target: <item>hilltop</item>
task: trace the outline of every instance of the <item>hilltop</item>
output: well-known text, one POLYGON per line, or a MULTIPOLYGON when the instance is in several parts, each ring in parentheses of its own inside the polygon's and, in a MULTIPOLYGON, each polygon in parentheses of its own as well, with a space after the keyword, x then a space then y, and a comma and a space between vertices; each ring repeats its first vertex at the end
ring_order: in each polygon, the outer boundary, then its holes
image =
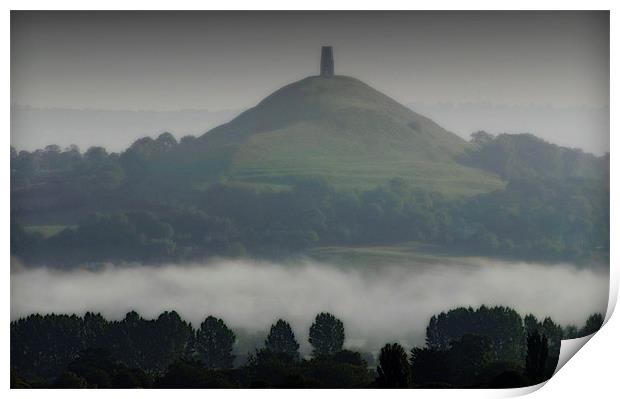
POLYGON ((328 77, 312 76, 288 85, 278 90, 253 107, 227 123, 212 129, 187 146, 180 146, 175 160, 182 163, 201 162, 210 173, 206 183, 213 180, 273 185, 290 185, 304 178, 322 178, 338 187, 366 189, 376 186, 396 177, 402 178, 419 188, 451 194, 475 194, 500 188, 503 184, 496 174, 461 164, 456 159, 472 145, 463 139, 355 78, 340 76, 328 77))

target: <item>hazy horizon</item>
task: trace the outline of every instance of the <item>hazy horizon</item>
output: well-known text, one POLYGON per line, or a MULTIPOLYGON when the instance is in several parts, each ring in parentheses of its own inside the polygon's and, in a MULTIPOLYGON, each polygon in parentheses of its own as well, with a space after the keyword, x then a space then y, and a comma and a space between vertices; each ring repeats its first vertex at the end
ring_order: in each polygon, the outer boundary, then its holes
POLYGON ((599 11, 447 11, 356 12, 352 11, 225 12, 205 11, 12 11, 11 16, 11 104, 37 108, 158 112, 204 110, 224 116, 193 116, 190 120, 132 121, 136 128, 116 127, 120 122, 98 118, 86 120, 72 132, 66 121, 22 123, 12 122, 11 144, 26 149, 52 144, 103 145, 117 152, 138 138, 171 130, 174 135, 201 134, 234 116, 233 110, 245 110, 284 85, 318 73, 320 46, 333 45, 336 74, 356 77, 407 106, 414 104, 436 105, 413 110, 424 111, 439 124, 465 138, 476 129, 493 132, 528 132, 560 145, 579 148, 600 155, 609 151, 609 12, 599 11), (446 113, 445 104, 489 104, 488 108, 458 115, 446 113), (554 115, 543 114, 548 107, 568 111, 554 115), (492 107, 505 109, 493 114, 492 107))
MULTIPOLYGON (((217 111, 205 109, 185 109, 174 111, 54 108, 41 108, 13 105, 11 123, 11 144, 18 150, 32 151, 55 143, 63 148, 75 144, 84 151, 91 146, 102 146, 110 151, 121 152, 137 139, 146 136, 154 137, 164 132, 169 132, 179 139, 185 135, 200 135, 221 124, 230 121, 245 109, 233 109, 217 111)), ((467 140, 474 131, 483 130, 494 134, 505 133, 531 133, 554 144, 572 148, 578 148, 599 156, 609 152, 609 107, 588 107, 514 106, 485 103, 456 103, 452 102, 432 103, 421 103, 403 104, 432 119, 441 126, 467 140), (582 134, 589 129, 593 134, 582 134)))

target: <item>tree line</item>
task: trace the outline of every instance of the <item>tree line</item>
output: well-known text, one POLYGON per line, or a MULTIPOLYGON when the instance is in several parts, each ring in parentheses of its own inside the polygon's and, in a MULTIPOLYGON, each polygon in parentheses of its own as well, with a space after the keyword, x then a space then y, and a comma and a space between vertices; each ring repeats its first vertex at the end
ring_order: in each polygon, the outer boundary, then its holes
POLYGON ((473 166, 490 171, 497 174, 505 180, 509 181, 515 178, 534 177, 542 177, 559 179, 576 178, 609 179, 609 152, 601 157, 586 153, 580 149, 575 149, 558 146, 528 133, 518 134, 505 134, 493 135, 481 130, 471 134, 471 143, 475 145, 462 156, 462 161, 473 166))
POLYGON ((308 340, 313 350, 309 356, 302 356, 297 339, 289 323, 279 318, 270 328, 263 345, 250 354, 243 364, 234 368, 236 333, 221 319, 209 315, 196 330, 175 312, 164 312, 157 319, 147 320, 131 311, 120 321, 108 321, 100 315, 88 312, 84 316, 51 314, 45 315, 34 314, 11 323, 11 383, 14 388, 41 387, 99 388, 142 387, 180 388, 235 387, 426 387, 523 386, 540 382, 550 377, 557 362, 560 340, 591 334, 601 327, 603 319, 601 314, 592 314, 582 328, 558 326, 549 317, 539 322, 532 314, 523 318, 511 308, 483 306, 479 308, 456 308, 432 317, 426 331, 426 346, 412 348, 409 353, 398 343, 390 343, 381 348, 374 370, 360 352, 344 349, 345 329, 341 320, 329 313, 319 313, 309 329, 308 340))
MULTIPOLYGON (((597 256, 605 259, 609 251, 609 189, 589 180, 511 180, 503 190, 469 198, 453 199, 436 193, 417 190, 401 179, 394 179, 385 185, 363 192, 343 192, 322 181, 311 180, 296 183, 290 190, 259 190, 251 187, 217 183, 202 191, 194 191, 182 202, 157 205, 147 201, 131 210, 121 207, 104 211, 99 209, 85 215, 73 225, 50 237, 23 228, 18 212, 11 217, 11 253, 31 263, 40 263, 64 266, 88 262, 121 261, 159 262, 205 258, 211 256, 238 256, 246 254, 273 258, 302 252, 317 245, 362 245, 418 241, 456 252, 538 259, 590 259, 597 256)), ((129 202, 132 197, 124 197, 123 202, 129 202)))
POLYGON ((233 183, 204 183, 219 167, 193 153, 196 138, 189 136, 178 141, 168 132, 154 139, 147 137, 138 140, 122 153, 108 153, 103 147, 92 147, 83 153, 74 145, 64 150, 54 144, 32 152, 11 150, 11 253, 31 263, 62 264, 111 261, 163 261, 249 254, 271 258, 302 251, 317 245, 359 245, 418 241, 453 251, 524 258, 581 260, 596 257, 607 258, 609 251, 609 156, 599 157, 547 143, 531 135, 498 135, 479 132, 472 135, 472 147, 461 162, 499 174, 507 182, 504 189, 468 198, 451 198, 438 193, 417 189, 403 179, 396 178, 378 187, 365 190, 338 190, 324 180, 298 178, 279 188, 233 183), (59 234, 49 237, 22 227, 47 221, 68 226, 59 234))

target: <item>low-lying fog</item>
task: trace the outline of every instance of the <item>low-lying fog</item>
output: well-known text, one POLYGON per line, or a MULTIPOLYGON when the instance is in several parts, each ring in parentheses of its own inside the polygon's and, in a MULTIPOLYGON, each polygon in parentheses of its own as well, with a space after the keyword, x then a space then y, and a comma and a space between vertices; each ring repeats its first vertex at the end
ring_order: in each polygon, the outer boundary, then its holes
POLYGON ((307 261, 294 265, 235 260, 206 263, 147 267, 110 266, 97 271, 82 270, 61 271, 44 268, 23 268, 14 264, 11 277, 11 319, 34 313, 73 313, 82 314, 86 311, 100 312, 109 319, 121 319, 127 311, 134 309, 146 318, 153 318, 165 310, 176 310, 196 327, 209 314, 220 317, 241 336, 253 336, 254 341, 263 340, 271 323, 282 317, 291 323, 303 350, 308 351, 307 331, 315 315, 322 311, 332 312, 345 323, 347 347, 373 351, 388 341, 398 341, 409 346, 424 344, 424 331, 431 315, 457 306, 504 305, 513 307, 523 315, 530 312, 540 318, 550 315, 556 322, 581 326, 588 315, 594 312, 605 313, 608 294, 608 274, 604 271, 577 268, 568 264, 548 265, 481 260, 473 262, 469 260, 461 265, 434 265, 426 267, 391 266, 363 271, 350 267, 339 267, 307 261))

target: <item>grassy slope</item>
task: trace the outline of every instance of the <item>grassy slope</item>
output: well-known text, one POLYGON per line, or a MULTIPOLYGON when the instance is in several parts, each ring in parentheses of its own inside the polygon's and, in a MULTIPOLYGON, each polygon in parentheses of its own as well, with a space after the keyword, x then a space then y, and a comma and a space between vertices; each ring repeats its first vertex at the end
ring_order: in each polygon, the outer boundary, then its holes
MULTIPOLYGON (((353 266, 359 270, 374 270, 378 267, 394 265, 405 266, 416 269, 431 269, 439 265, 451 265, 461 267, 478 264, 484 259, 489 260, 490 258, 461 253, 457 251, 452 251, 446 248, 417 242, 405 242, 397 244, 347 246, 330 246, 316 247, 308 251, 307 255, 310 259, 344 267, 353 266)), ((498 260, 503 258, 493 258, 498 260)))
POLYGON ((503 183, 493 174, 458 164, 453 157, 466 149, 469 144, 457 136, 445 130, 429 119, 415 113, 356 79, 340 76, 333 78, 310 77, 282 88, 231 122, 214 129, 201 137, 203 156, 228 157, 225 175, 228 181, 284 184, 293 182, 298 177, 322 177, 341 188, 370 188, 395 177, 403 177, 421 188, 440 191, 449 194, 474 194, 500 188, 503 183))
POLYGON ((383 244, 319 246, 308 250, 305 254, 310 259, 344 267, 353 266, 357 268, 373 270, 377 267, 381 267, 389 265, 406 265, 407 267, 431 269, 438 265, 452 265, 462 267, 478 265, 483 262, 499 265, 503 262, 532 262, 553 265, 562 264, 586 268, 593 268, 604 271, 609 268, 609 253, 603 252, 594 253, 591 257, 582 259, 559 260, 534 258, 529 258, 516 255, 512 256, 487 254, 483 255, 474 251, 467 251, 450 247, 410 241, 401 243, 383 244))

